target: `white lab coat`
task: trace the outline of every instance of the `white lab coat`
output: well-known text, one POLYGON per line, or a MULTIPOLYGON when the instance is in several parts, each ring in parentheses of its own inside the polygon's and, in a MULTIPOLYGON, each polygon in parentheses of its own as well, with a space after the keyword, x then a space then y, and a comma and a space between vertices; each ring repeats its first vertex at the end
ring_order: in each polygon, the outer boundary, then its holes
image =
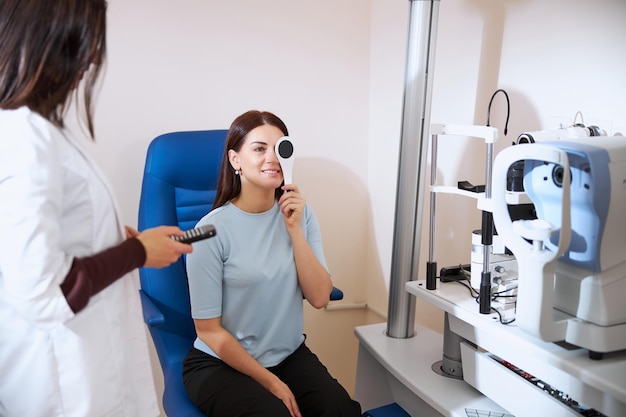
POLYGON ((26 108, 15 110, 0 110, 0 417, 94 417, 105 416, 150 417, 159 414, 151 370, 145 329, 142 322, 136 270, 91 298, 87 307, 76 314, 71 311, 60 288, 74 258, 92 254, 123 241, 124 233, 109 186, 73 137, 26 108))

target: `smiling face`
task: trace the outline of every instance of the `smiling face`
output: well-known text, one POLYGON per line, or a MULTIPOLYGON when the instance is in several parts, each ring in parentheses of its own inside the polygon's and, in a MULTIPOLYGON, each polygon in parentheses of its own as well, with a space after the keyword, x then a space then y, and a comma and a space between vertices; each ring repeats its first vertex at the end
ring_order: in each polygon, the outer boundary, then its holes
POLYGON ((280 164, 274 151, 275 145, 280 138, 284 136, 283 132, 279 128, 266 124, 257 127, 250 131, 246 136, 243 144, 238 152, 231 149, 229 152, 229 158, 231 165, 235 171, 238 171, 241 179, 242 191, 249 187, 261 189, 265 189, 273 193, 276 188, 280 187, 283 177, 280 164))

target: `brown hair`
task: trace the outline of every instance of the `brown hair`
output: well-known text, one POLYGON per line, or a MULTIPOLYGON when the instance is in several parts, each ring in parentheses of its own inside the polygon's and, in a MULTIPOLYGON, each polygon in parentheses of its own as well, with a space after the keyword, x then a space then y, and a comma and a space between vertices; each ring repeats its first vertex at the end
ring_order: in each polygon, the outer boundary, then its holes
POLYGON ((64 126, 64 116, 74 91, 78 96, 78 84, 84 75, 83 93, 84 116, 90 135, 94 137, 92 96, 105 57, 106 45, 106 0, 0 0, 0 109, 15 109, 26 106, 60 128, 64 126))
MULTIPOLYGON (((213 209, 220 207, 240 194, 241 190, 241 184, 239 176, 236 176, 229 160, 228 153, 230 149, 239 152, 243 144, 248 133, 257 127, 267 124, 276 127, 281 130, 284 135, 288 137, 288 131, 286 126, 282 120, 272 113, 264 111, 250 110, 236 118, 232 123, 227 134, 225 146, 221 164, 220 172, 216 196, 213 205, 213 209)), ((282 195, 283 191, 279 186, 275 191, 275 196, 277 200, 282 195)))

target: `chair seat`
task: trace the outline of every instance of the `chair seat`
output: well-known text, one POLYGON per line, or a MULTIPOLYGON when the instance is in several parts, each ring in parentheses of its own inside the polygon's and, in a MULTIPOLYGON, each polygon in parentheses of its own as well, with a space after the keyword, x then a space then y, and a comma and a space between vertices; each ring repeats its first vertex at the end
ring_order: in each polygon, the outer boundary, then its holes
POLYGON ((164 368, 164 384, 163 405, 165 410, 175 410, 175 413, 167 412, 168 416, 185 417, 205 417, 207 416, 193 404, 189 398, 184 387, 182 376, 182 362, 172 363, 166 371, 164 368))

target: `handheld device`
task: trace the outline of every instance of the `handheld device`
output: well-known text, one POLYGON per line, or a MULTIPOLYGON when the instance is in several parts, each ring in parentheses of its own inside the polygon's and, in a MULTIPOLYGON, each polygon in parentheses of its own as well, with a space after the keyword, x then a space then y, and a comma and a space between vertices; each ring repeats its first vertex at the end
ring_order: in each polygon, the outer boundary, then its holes
POLYGON ((278 140, 275 146, 275 152, 278 159, 280 163, 282 172, 283 172, 284 184, 292 184, 292 176, 294 156, 294 147, 292 142, 289 137, 285 136, 278 140))
POLYGON ((216 231, 213 225, 209 224, 196 228, 188 230, 181 236, 171 236, 171 238, 182 243, 190 244, 197 241, 205 239, 210 238, 216 235, 216 231))

